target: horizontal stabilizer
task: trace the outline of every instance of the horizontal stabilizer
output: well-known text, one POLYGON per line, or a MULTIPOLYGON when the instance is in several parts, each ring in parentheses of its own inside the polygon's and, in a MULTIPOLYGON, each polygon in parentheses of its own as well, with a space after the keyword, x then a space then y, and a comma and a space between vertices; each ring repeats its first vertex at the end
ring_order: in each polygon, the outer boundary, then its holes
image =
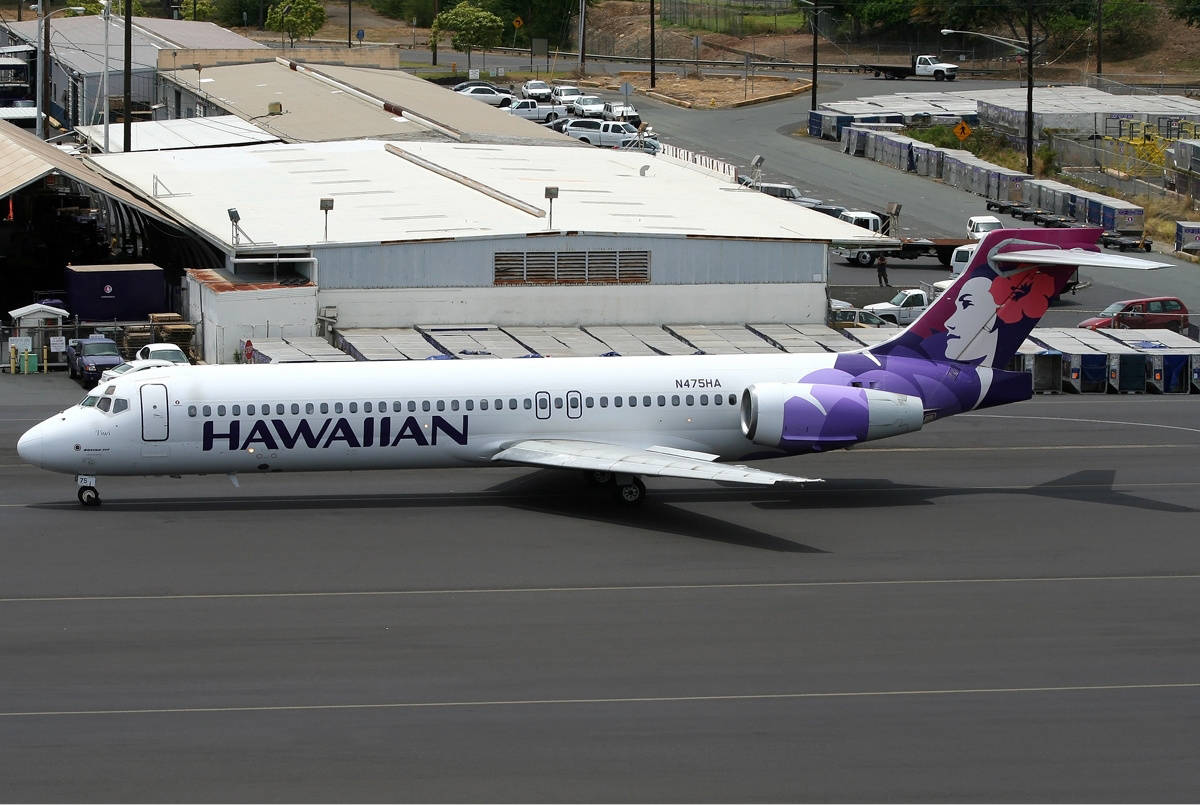
POLYGON ((1171 264, 1118 255, 1078 249, 1065 250, 1049 248, 1004 252, 990 257, 992 263, 1057 265, 1102 268, 1116 268, 1138 270, 1152 270, 1171 267, 1171 264))
POLYGON ((566 468, 640 476, 661 476, 764 485, 817 482, 821 480, 764 471, 744 466, 715 463, 710 459, 697 457, 711 455, 682 450, 667 452, 661 446, 642 449, 612 444, 572 440, 545 439, 521 441, 495 454, 491 460, 543 467, 566 468))

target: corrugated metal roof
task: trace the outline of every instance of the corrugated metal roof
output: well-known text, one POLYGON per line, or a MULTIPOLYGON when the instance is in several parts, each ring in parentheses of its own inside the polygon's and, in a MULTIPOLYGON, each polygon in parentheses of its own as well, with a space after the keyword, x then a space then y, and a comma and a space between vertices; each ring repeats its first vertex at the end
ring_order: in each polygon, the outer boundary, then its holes
MULTIPOLYGON (((134 17, 132 36, 132 69, 136 73, 157 71, 157 52, 164 50, 197 48, 264 49, 265 45, 220 28, 211 23, 134 17), (159 35, 156 30, 163 30, 170 37, 159 35)), ((51 20, 51 51, 58 62, 83 75, 96 75, 104 73, 104 19, 97 15, 57 16, 51 20)), ((124 18, 114 14, 109 21, 109 70, 116 72, 123 67, 124 18)), ((32 44, 36 38, 38 23, 34 20, 6 23, 13 33, 32 44)))
POLYGON ((462 96, 403 71, 355 67, 297 64, 295 70, 283 59, 243 64, 206 67, 198 72, 189 64, 162 73, 165 79, 175 81, 192 92, 200 92, 228 110, 285 140, 303 142, 375 137, 398 139, 452 136, 470 140, 564 143, 564 137, 539 125, 462 96), (285 113, 268 116, 268 105, 279 101, 285 113), (404 118, 403 112, 410 113, 431 126, 404 118))
POLYGON ((667 158, 590 147, 564 148, 513 145, 353 141, 96 155, 89 160, 124 184, 151 196, 157 184, 170 189, 154 201, 232 249, 228 207, 238 208, 244 233, 238 248, 247 251, 256 243, 272 243, 283 249, 325 245, 320 198, 333 197, 337 205, 329 216, 329 244, 372 244, 402 240, 538 235, 550 228, 544 188, 552 184, 561 190, 552 212, 555 229, 582 232, 827 242, 877 242, 882 239, 864 229, 714 177, 667 158))
POLYGON ((133 207, 158 220, 174 224, 171 219, 104 177, 96 173, 74 158, 66 155, 57 148, 40 140, 33 134, 11 125, 0 125, 0 196, 8 195, 54 171, 61 173, 133 207))
MULTIPOLYGON (((153 121, 140 121, 131 123, 132 139, 132 151, 139 151, 240 145, 278 141, 276 137, 234 115, 153 121)), ((99 148, 104 143, 104 127, 100 125, 76 127, 76 131, 99 148)), ((109 125, 109 151, 124 151, 124 138, 123 125, 109 125)))

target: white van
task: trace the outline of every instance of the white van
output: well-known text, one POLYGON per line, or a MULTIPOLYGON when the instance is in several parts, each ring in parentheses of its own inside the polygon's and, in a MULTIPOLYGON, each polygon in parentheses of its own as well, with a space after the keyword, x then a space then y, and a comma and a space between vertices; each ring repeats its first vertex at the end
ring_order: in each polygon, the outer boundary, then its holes
POLYGON ((967 226, 967 236, 976 240, 981 240, 988 232, 1002 228, 1002 222, 994 216, 986 215, 982 216, 973 216, 968 219, 967 226))
POLYGON ((955 278, 962 274, 968 265, 977 247, 976 245, 968 245, 956 248, 953 252, 951 258, 951 275, 955 278))

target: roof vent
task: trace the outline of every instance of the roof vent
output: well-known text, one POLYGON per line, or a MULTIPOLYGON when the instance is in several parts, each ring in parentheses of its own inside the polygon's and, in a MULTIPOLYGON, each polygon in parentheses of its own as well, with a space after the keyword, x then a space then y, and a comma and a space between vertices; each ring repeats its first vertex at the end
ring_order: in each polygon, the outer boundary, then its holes
POLYGON ((273 101, 268 104, 268 115, 281 115, 283 112, 282 104, 278 101, 273 101))

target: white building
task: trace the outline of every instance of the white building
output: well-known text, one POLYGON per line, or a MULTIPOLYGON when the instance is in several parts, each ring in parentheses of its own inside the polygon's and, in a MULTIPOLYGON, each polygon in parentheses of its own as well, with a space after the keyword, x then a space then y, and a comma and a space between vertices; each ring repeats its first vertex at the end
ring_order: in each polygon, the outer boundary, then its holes
POLYGON ((478 321, 499 324, 627 324, 679 319, 707 323, 759 321, 819 322, 825 314, 828 245, 880 240, 872 233, 665 157, 587 147, 359 140, 101 155, 90 158, 96 167, 188 226, 227 256, 224 272, 192 272, 187 279, 188 316, 202 324, 205 356, 212 362, 227 362, 246 337, 314 334, 319 313, 332 313, 339 328, 478 321), (274 282, 296 272, 295 284, 274 282))

